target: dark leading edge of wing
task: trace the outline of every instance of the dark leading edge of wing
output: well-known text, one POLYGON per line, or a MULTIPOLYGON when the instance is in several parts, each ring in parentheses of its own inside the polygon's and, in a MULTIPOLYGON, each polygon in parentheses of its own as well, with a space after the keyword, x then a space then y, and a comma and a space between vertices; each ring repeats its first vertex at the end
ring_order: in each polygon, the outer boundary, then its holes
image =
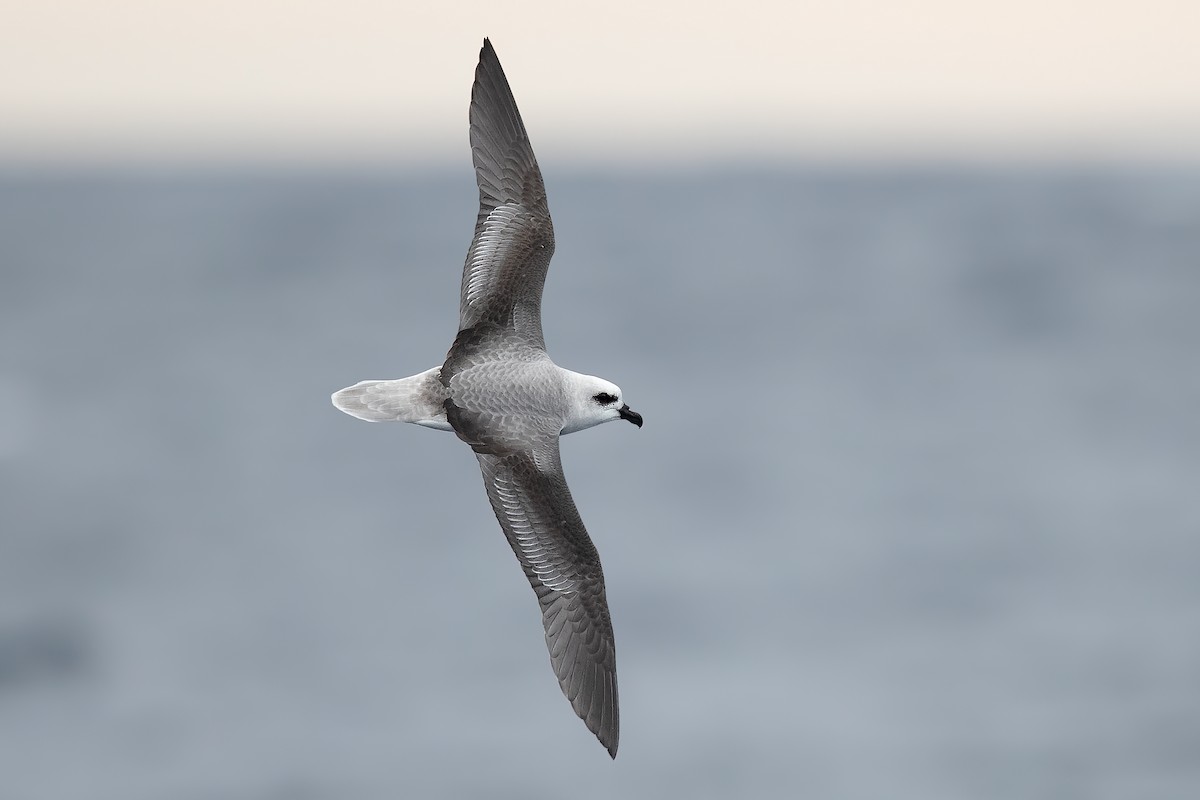
POLYGON ((491 43, 485 39, 476 73, 470 109, 470 139, 480 196, 480 208, 475 233, 464 268, 460 305, 460 331, 485 321, 513 328, 531 343, 544 348, 540 316, 541 293, 554 247, 554 236, 541 174, 508 82, 491 43))
POLYGON ((579 716, 615 759, 618 744, 619 724, 615 647, 600 561, 570 494, 561 467, 557 437, 532 451, 498 455, 477 453, 492 507, 538 598, 542 610, 546 642, 561 689, 579 716))

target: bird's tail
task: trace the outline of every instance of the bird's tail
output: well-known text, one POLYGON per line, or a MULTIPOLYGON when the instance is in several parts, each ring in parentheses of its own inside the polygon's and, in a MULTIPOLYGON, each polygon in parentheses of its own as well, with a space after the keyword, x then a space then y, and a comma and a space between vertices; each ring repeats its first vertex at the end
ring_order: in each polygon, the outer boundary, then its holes
POLYGON ((435 367, 417 375, 395 380, 371 380, 363 381, 334 393, 331 398, 333 405, 340 410, 359 419, 373 422, 394 421, 406 422, 444 430, 451 430, 445 414, 444 403, 447 394, 439 379, 441 367, 435 367))

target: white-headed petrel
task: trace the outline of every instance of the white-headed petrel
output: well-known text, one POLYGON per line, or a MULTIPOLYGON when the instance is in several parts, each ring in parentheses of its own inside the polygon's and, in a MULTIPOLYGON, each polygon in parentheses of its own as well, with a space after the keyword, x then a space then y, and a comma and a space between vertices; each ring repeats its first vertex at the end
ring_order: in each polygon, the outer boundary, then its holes
POLYGON ((643 418, 624 402, 621 389, 610 381, 560 368, 546 354, 541 321, 541 293, 555 244, 541 173, 508 83, 491 43, 485 39, 476 71, 469 114, 470 140, 481 205, 462 276, 458 333, 443 364, 404 379, 364 381, 332 394, 333 405, 346 413, 367 421, 401 421, 453 432, 475 451, 493 510, 538 599, 553 670, 571 706, 614 758, 618 747, 619 719, 614 639, 600 561, 568 489, 560 459, 559 436, 620 418, 641 427, 643 418))

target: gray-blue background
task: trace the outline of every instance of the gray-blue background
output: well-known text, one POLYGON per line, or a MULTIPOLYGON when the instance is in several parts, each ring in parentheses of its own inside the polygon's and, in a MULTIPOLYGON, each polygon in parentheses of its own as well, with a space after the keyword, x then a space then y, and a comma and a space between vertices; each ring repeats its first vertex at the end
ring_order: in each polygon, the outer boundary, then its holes
POLYGON ((546 289, 546 337, 559 364, 616 380, 646 426, 610 425, 566 438, 563 456, 575 497, 604 559, 618 643, 622 713, 621 753, 614 764, 571 712, 549 670, 536 603, 490 512, 472 453, 452 436, 409 426, 366 425, 333 410, 328 393, 361 379, 406 376, 440 363, 455 331, 459 272, 477 207, 467 166, 422 174, 168 170, 2 175, 0 187, 0 795, 7 800, 101 800, 451 797, 1188 798, 1200 796, 1200 179, 1196 168, 808 168, 598 176, 546 170, 559 247, 546 289))

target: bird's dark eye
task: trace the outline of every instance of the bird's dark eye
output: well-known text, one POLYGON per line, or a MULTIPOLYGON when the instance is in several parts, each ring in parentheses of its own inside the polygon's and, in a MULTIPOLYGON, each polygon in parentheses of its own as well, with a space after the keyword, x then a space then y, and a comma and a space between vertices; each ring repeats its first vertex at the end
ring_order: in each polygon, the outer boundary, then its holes
POLYGON ((594 400, 595 400, 602 405, 607 405, 616 401, 618 398, 606 392, 602 392, 594 395, 594 400))

